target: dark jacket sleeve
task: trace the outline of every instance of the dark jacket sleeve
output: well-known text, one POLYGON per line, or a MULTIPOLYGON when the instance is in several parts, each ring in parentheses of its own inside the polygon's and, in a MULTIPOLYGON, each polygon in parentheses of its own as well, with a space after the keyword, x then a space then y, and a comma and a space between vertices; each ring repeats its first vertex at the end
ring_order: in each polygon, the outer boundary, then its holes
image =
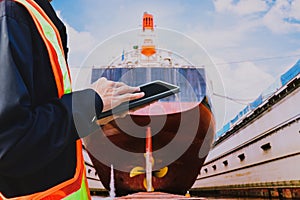
POLYGON ((63 96, 61 99, 55 98, 50 99, 45 103, 38 105, 34 105, 34 96, 32 88, 34 84, 33 75, 34 55, 32 55, 32 39, 30 35, 30 28, 24 23, 22 23, 9 16, 4 15, 0 17, 0 122, 0 175, 11 177, 25 175, 43 167, 63 151, 66 146, 79 138, 84 136, 96 130, 99 127, 91 121, 95 115, 95 106, 98 110, 102 110, 102 102, 99 96, 91 89, 75 92, 63 96), (33 166, 32 160, 36 161, 33 166))

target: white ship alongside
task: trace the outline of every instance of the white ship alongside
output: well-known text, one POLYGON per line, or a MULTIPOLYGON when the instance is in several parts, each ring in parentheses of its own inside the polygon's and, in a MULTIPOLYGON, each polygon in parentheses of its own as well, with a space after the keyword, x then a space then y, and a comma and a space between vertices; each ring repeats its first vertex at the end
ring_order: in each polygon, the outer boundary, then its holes
POLYGON ((91 194, 97 194, 98 192, 102 193, 107 192, 103 185, 102 184, 96 171, 85 149, 83 149, 83 156, 84 156, 86 172, 88 184, 91 194))
POLYGON ((300 109, 299 105, 300 99, 300 59, 293 67, 284 74, 266 91, 261 94, 254 102, 249 105, 219 131, 215 137, 215 141, 209 154, 205 162, 193 187, 195 192, 199 194, 208 194, 234 196, 263 197, 270 198, 274 197, 283 198, 300 198, 300 120, 300 109))

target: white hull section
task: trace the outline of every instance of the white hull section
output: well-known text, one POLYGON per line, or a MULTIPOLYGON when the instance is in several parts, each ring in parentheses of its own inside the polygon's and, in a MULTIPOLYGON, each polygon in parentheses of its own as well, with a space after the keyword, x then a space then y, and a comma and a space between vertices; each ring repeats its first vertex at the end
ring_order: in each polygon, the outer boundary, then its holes
MULTIPOLYGON (((300 87, 296 88, 285 97, 245 124, 218 143, 212 148, 205 162, 193 187, 195 189, 204 191, 229 190, 259 188, 296 188, 298 193, 300 190, 300 172, 299 168, 300 164, 300 109, 299 105, 300 99, 300 87)), ((285 94, 286 87, 284 87, 274 95, 285 94)), ((258 109, 264 106, 269 101, 265 101, 258 109)), ((256 111, 248 114, 248 117, 256 111)))
POLYGON ((300 132, 299 134, 300 126, 299 120, 298 121, 282 129, 255 142, 248 146, 245 146, 216 161, 204 165, 194 187, 213 187, 228 186, 232 187, 236 186, 243 187, 278 186, 300 186, 300 172, 299 168, 300 164, 300 132), (261 146, 270 142, 271 148, 265 152, 261 147, 261 146), (245 154, 245 159, 241 162, 238 155, 245 154), (222 163, 227 160, 228 164, 227 167, 222 163), (213 165, 216 168, 214 171, 213 165), (207 174, 205 170, 205 169, 207 169, 207 174))
POLYGON ((92 164, 92 163, 86 151, 84 150, 83 149, 83 154, 85 162, 86 172, 86 174, 88 182, 88 187, 89 187, 91 192, 98 191, 104 191, 106 190, 102 184, 96 171, 92 164))

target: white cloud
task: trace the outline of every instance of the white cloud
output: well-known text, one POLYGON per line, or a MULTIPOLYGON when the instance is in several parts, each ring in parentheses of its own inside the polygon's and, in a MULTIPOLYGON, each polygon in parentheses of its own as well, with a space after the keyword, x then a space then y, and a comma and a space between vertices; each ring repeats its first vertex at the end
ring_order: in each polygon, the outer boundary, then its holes
POLYGON ((289 1, 291 0, 281 0, 275 1, 273 5, 267 2, 269 1, 255 0, 240 0, 236 2, 232 0, 214 0, 214 4, 216 12, 221 13, 229 13, 235 14, 239 16, 244 17, 251 15, 261 13, 255 18, 249 18, 248 21, 259 20, 258 26, 265 26, 273 32, 283 34, 281 33, 300 32, 300 23, 299 25, 300 17, 300 0, 289 1))
POLYGON ((225 87, 227 92, 230 96, 237 94, 243 99, 250 99, 255 98, 261 93, 263 89, 268 87, 274 80, 272 76, 260 69, 258 66, 251 62, 243 62, 245 63, 240 63, 236 65, 226 66, 219 67, 221 73, 225 75, 224 78, 225 87))
POLYGON ((86 32, 79 32, 77 31, 73 28, 69 26, 67 26, 69 38, 70 58, 69 62, 71 66, 76 65, 79 63, 81 63, 87 55, 95 46, 96 43, 97 45, 97 41, 90 33, 86 32))
POLYGON ((83 61, 88 54, 95 46, 98 42, 96 38, 93 37, 91 33, 87 32, 80 32, 75 30, 74 28, 67 24, 67 30, 69 37, 69 50, 70 48, 69 56, 69 60, 70 66, 78 67, 78 64, 83 62, 83 61))
POLYGON ((187 33, 190 35, 198 41, 202 43, 204 46, 210 50, 225 50, 229 48, 237 48, 242 44, 240 43, 246 40, 248 34, 251 34, 255 29, 258 25, 259 21, 249 21, 245 19, 240 19, 240 21, 235 24, 228 26, 216 26, 211 29, 207 29, 203 28, 199 25, 189 32, 187 33))
POLYGON ((264 16, 263 21, 264 25, 274 32, 277 33, 285 33, 296 32, 300 31, 300 23, 299 25, 300 17, 300 2, 299 0, 290 2, 291 1, 285 0, 279 0, 281 1, 276 1, 275 5, 270 9, 268 13, 264 16), (293 23, 293 19, 298 21, 298 23, 293 23))
POLYGON ((233 2, 233 0, 214 0, 214 2, 215 8, 217 12, 231 12, 240 15, 246 15, 255 13, 260 12, 266 11, 268 7, 267 6, 265 2, 260 0, 241 0, 236 3, 233 2))
POLYGON ((70 25, 61 17, 60 12, 61 11, 57 11, 57 13, 59 17, 64 23, 66 27, 68 36, 69 59, 68 61, 71 68, 74 67, 79 67, 80 63, 82 63, 85 58, 88 54, 95 46, 98 42, 96 38, 92 36, 92 34, 88 32, 82 31, 78 31, 70 25))
MULTIPOLYGON (((216 110, 217 119, 219 128, 223 125, 219 123, 221 122, 225 123, 235 117, 235 115, 245 107, 247 103, 249 103, 256 99, 262 92, 265 89, 275 81, 274 77, 260 69, 260 67, 251 62, 245 62, 243 63, 217 66, 223 80, 225 91, 224 95, 219 91, 215 92, 220 95, 226 96, 230 98, 236 99, 236 102, 231 100, 225 99, 222 100, 220 97, 215 96, 214 99, 216 110), (217 113, 220 112, 224 112, 222 106, 224 106, 224 100, 225 102, 225 117, 223 113, 217 113)), ((227 63, 222 59, 218 58, 214 58, 215 63, 227 63)))
POLYGON ((294 17, 299 20, 300 20, 300 1, 298 0, 294 0, 296 1, 292 1, 291 4, 290 13, 290 17, 294 17))

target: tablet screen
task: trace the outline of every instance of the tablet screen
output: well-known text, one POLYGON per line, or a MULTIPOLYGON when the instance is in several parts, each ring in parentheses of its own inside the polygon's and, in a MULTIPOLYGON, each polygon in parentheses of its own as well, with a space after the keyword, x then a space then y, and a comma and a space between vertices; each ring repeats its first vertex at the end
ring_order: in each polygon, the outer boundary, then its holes
POLYGON ((111 110, 104 112, 101 113, 97 118, 99 119, 115 114, 127 111, 134 108, 147 104, 160 99, 174 94, 179 92, 179 87, 175 85, 165 82, 158 80, 156 80, 139 86, 141 90, 141 91, 145 93, 144 97, 134 100, 127 102, 125 102, 111 110))

